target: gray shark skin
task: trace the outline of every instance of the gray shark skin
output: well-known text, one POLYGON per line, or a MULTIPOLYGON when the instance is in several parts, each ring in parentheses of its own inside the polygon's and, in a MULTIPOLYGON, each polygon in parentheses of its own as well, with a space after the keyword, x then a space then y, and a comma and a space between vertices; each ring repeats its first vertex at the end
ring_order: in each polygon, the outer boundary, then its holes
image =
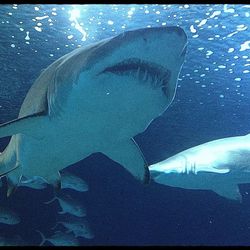
POLYGON ((242 202, 242 196, 239 189, 238 184, 250 183, 250 133, 249 135, 224 138, 212 141, 187 149, 165 160, 149 166, 151 174, 155 182, 160 184, 187 189, 210 190, 225 198, 242 202))
POLYGON ((30 88, 22 105, 17 119, 0 125, 0 137, 12 136, 10 142, 0 157, 0 176, 7 175, 9 185, 8 196, 18 184, 22 175, 28 179, 34 176, 40 176, 56 187, 60 187, 60 170, 85 158, 93 153, 100 152, 121 165, 136 178, 144 183, 148 183, 150 178, 148 167, 143 155, 132 137, 145 130, 152 121, 166 110, 174 98, 175 94, 178 76, 183 63, 187 45, 187 37, 182 28, 172 26, 166 27, 146 28, 128 31, 116 36, 77 49, 55 61, 45 69, 30 88))

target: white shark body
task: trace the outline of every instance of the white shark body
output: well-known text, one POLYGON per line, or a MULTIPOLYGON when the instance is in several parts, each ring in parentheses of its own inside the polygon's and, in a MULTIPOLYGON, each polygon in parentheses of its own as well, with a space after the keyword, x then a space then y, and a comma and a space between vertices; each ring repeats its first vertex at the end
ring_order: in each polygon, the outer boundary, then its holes
POLYGON ((178 76, 183 63, 186 50, 187 38, 185 33, 180 27, 160 27, 158 28, 148 28, 125 32, 120 35, 75 50, 57 60, 42 72, 29 91, 21 107, 18 119, 4 124, 0 128, 0 137, 12 136, 8 146, 0 156, 0 173, 8 173, 9 193, 18 182, 22 176, 29 178, 33 176, 41 176, 54 186, 58 186, 60 182, 59 170, 79 161, 96 152, 101 152, 124 167, 135 177, 145 183, 149 182, 149 174, 148 167, 140 150, 133 139, 135 135, 144 131, 150 123, 154 119, 164 112, 174 98, 178 76))
POLYGON ((229 199, 241 201, 242 197, 239 190, 238 184, 250 183, 250 135, 245 136, 229 137, 208 142, 191 148, 181 152, 161 162, 148 166, 155 182, 169 186, 190 189, 211 190, 224 197, 229 199))

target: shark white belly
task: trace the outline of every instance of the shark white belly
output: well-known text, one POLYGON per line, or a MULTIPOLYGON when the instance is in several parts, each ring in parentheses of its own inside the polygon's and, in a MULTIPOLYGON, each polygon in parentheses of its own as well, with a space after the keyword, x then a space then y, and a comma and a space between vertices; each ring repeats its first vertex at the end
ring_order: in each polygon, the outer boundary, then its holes
POLYGON ((250 135, 242 136, 224 138, 208 142, 183 151, 165 160, 149 166, 149 168, 155 182, 169 186, 190 189, 211 190, 224 197, 229 199, 241 201, 242 197, 239 190, 238 184, 250 183, 250 135))
POLYGON ((146 129, 150 122, 164 112, 173 100, 175 94, 178 75, 182 66, 186 52, 187 38, 185 32, 179 27, 162 27, 160 28, 151 28, 129 31, 115 37, 106 39, 73 51, 57 60, 42 72, 29 91, 22 105, 18 119, 4 124, 0 128, 0 137, 12 136, 9 144, 0 157, 0 171, 3 175, 8 174, 9 192, 19 183, 21 176, 29 178, 33 176, 41 176, 56 187, 60 184, 60 176, 58 171, 96 152, 100 152, 122 165, 134 176, 145 183, 149 182, 149 174, 148 167, 142 154, 133 137, 146 129))

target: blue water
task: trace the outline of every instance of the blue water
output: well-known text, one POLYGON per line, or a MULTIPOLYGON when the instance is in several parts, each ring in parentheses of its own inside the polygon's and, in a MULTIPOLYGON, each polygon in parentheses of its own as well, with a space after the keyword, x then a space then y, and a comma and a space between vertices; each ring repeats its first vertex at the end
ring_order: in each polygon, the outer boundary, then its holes
MULTIPOLYGON (((153 122, 146 131, 135 137, 149 164, 155 163, 187 148, 219 138, 249 134, 250 108, 250 31, 250 5, 209 4, 161 5, 64 5, 36 5, 22 4, 20 5, 0 5, 0 123, 15 119, 28 90, 41 71, 58 58, 76 48, 120 33, 126 30, 139 28, 178 25, 184 29, 188 37, 188 46, 186 58, 179 79, 177 91, 174 101, 164 114, 153 122)), ((243 196, 243 202, 239 203, 225 199, 210 191, 186 190, 159 185, 152 182, 147 187, 140 184, 122 167, 100 154, 95 154, 70 167, 70 171, 84 179, 89 185, 89 191, 84 193, 68 191, 74 198, 81 200, 87 207, 87 218, 95 235, 95 239, 78 238, 83 245, 250 245, 250 184, 240 185, 240 189, 243 196)), ((35 230, 39 229, 46 235, 50 235, 56 220, 59 207, 57 203, 46 205, 42 203, 53 197, 52 187, 41 191, 20 187, 8 200, 5 195, 6 189, 2 188, 0 192, 0 202, 14 208, 21 218, 21 223, 13 226, 0 224, 0 236, 11 236, 18 233, 28 244, 37 245, 42 240, 35 230)), ((0 152, 7 146, 9 138, 2 138, 0 146, 0 152)))

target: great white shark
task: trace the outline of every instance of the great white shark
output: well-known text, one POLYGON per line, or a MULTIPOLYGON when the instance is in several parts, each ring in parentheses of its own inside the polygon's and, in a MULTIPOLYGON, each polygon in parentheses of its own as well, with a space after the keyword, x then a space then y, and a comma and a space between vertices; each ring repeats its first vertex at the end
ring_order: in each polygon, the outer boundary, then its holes
POLYGON ((0 137, 11 136, 10 142, 0 156, 0 176, 8 175, 8 195, 17 186, 22 176, 28 179, 34 176, 40 176, 56 187, 60 187, 60 170, 87 157, 93 153, 100 152, 127 169, 131 174, 144 183, 148 183, 150 177, 147 164, 140 150, 133 137, 145 130, 151 121, 163 113, 171 103, 175 95, 178 76, 183 63, 187 45, 187 37, 183 29, 179 27, 172 26, 166 27, 144 28, 125 32, 119 35, 77 49, 63 56, 50 65, 41 73, 28 92, 21 107, 18 118, 0 126, 0 137))
POLYGON ((239 189, 238 184, 250 183, 250 134, 243 136, 229 137, 211 141, 185 150, 171 157, 150 166, 149 167, 152 177, 156 183, 179 188, 189 189, 210 190, 225 198, 242 202, 242 196, 239 189))

